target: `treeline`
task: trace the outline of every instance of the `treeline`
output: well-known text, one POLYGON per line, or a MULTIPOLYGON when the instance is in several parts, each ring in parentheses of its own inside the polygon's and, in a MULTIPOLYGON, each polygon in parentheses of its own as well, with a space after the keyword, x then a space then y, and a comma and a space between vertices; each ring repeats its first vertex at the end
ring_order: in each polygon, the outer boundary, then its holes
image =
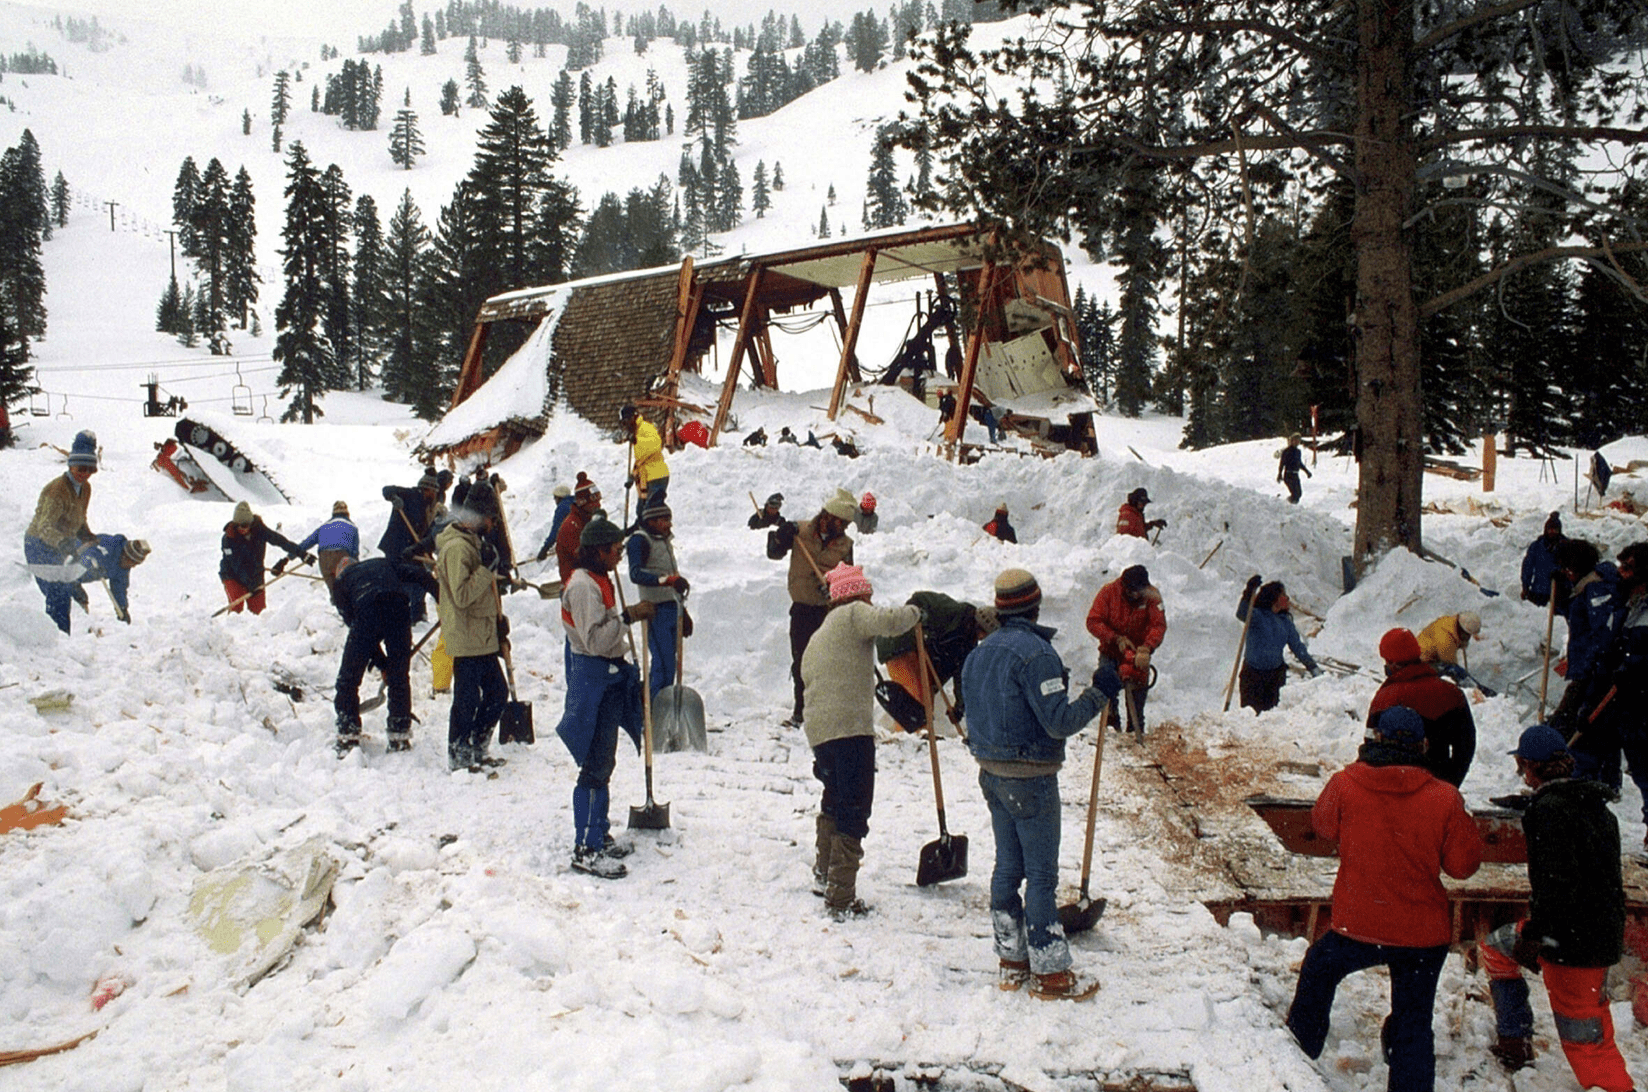
POLYGON ((57 62, 46 53, 38 51, 30 44, 25 51, 6 55, 0 55, 0 74, 9 72, 21 75, 57 75, 59 71, 57 62))
MULTIPOLYGON (((1249 222, 1239 208, 1211 208, 1167 184, 1127 195, 1136 205, 1133 230, 1119 230, 1111 255, 1120 299, 1114 311, 1077 307, 1084 365, 1094 392, 1128 415, 1150 406, 1187 416, 1183 445, 1199 447, 1303 431, 1315 406, 1323 433, 1353 443, 1357 390, 1355 364, 1355 258, 1351 235, 1353 195, 1342 182, 1317 192, 1283 184, 1249 222), (1163 329, 1163 293, 1180 301, 1171 327, 1163 329)), ((1559 445, 1594 446, 1648 429, 1648 302, 1629 286, 1648 283, 1648 258, 1638 251, 1596 261, 1535 263, 1503 276, 1492 290, 1472 294, 1424 318, 1421 333, 1424 439, 1431 452, 1457 454, 1487 431, 1499 434, 1509 451, 1544 455, 1559 445)), ((1488 201, 1485 183, 1474 179, 1449 190, 1439 183, 1421 197, 1433 211, 1413 224, 1415 285, 1424 299, 1500 267, 1510 254, 1560 246, 1559 200, 1530 183, 1514 202, 1488 201)), ((1629 184, 1614 209, 1627 217, 1648 217, 1648 191, 1629 184)))
MULTIPOLYGON (((499 94, 482 129, 473 166, 430 225, 407 190, 384 225, 371 196, 354 197, 335 164, 321 172, 298 141, 288 148, 287 212, 283 234, 284 294, 276 313, 276 349, 286 419, 311 421, 321 413, 319 403, 329 389, 363 389, 379 381, 390 399, 408 403, 427 420, 445 411, 480 306, 487 298, 509 290, 676 261, 680 255, 673 186, 662 176, 650 188, 603 196, 585 219, 576 190, 553 173, 559 151, 530 99, 516 86, 499 94)), ((489 337, 485 367, 491 371, 523 342, 527 331, 506 326, 489 337)))

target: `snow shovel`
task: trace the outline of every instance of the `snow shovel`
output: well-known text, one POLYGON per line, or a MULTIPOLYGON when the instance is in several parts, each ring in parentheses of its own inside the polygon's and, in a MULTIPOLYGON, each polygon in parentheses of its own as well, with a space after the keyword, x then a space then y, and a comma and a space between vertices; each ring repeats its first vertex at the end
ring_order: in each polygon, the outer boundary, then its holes
POLYGON ((658 738, 658 749, 667 752, 689 749, 707 753, 707 733, 703 700, 696 690, 684 686, 684 650, 685 604, 682 600, 676 628, 676 678, 674 684, 661 688, 652 703, 657 716, 654 731, 658 738))
POLYGON ((1099 784, 1111 705, 1107 702, 1101 710, 1088 808, 1081 877, 1077 901, 1058 906, 1058 916, 1066 935, 1091 930, 1102 916, 1107 904, 1104 898, 1092 899, 1089 894, 1099 784))
MULTIPOLYGON (((498 741, 500 745, 515 742, 531 744, 535 742, 531 704, 518 700, 509 641, 505 638, 499 643, 505 666, 509 696, 501 715, 498 726, 498 741)), ((499 596, 500 617, 502 617, 501 596, 495 585, 495 595, 499 596)))
MULTIPOLYGON (((920 852, 916 882, 919 888, 967 876, 968 840, 965 835, 951 835, 947 830, 935 730, 928 717, 927 734, 939 827, 939 838, 923 846, 920 852)), ((932 670, 927 657, 921 626, 917 625, 915 631, 918 657, 921 667, 922 706, 930 707, 929 674, 932 670)))
POLYGON ((644 760, 646 795, 646 803, 641 806, 630 806, 628 825, 630 829, 657 830, 670 829, 669 803, 659 804, 654 801, 653 786, 653 744, 652 703, 649 691, 648 678, 650 664, 648 653, 649 621, 643 618, 641 651, 642 661, 642 679, 644 760))

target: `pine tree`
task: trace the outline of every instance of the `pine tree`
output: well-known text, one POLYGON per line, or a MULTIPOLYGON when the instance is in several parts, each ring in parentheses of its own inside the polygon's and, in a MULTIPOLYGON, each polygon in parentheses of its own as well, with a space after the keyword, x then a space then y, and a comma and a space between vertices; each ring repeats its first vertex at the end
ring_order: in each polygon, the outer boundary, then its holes
POLYGON ((419 416, 428 419, 438 415, 441 384, 437 363, 438 331, 431 328, 429 313, 420 306, 431 239, 418 208, 407 189, 389 223, 383 246, 373 340, 382 351, 381 375, 387 398, 416 405, 419 416))
POLYGON ((257 268, 255 202, 250 175, 244 166, 238 171, 229 197, 225 255, 225 304, 228 311, 237 315, 239 327, 247 328, 251 306, 258 300, 261 277, 257 268))
POLYGON ((440 109, 443 116, 458 117, 460 104, 459 95, 459 86, 455 80, 448 80, 442 87, 440 102, 440 109))
POLYGON ((743 190, 740 176, 735 161, 729 158, 722 163, 717 179, 716 194, 716 222, 718 231, 729 231, 737 227, 742 218, 743 190))
POLYGON ((908 207, 899 184, 892 146, 887 128, 879 131, 873 144, 868 180, 864 226, 871 229, 886 228, 905 223, 908 207))
MULTIPOLYGON (((33 369, 27 363, 29 356, 27 340, 19 336, 4 309, 0 307, 0 408, 7 407, 24 396, 29 391, 33 377, 33 369)), ((0 449, 10 447, 16 439, 10 427, 0 429, 0 449)))
POLYGON ((475 37, 471 35, 465 55, 466 67, 465 86, 468 92, 465 104, 474 109, 486 109, 488 104, 487 91, 483 70, 479 62, 475 37))
POLYGON ((392 128, 389 147, 392 161, 406 170, 411 170, 417 158, 425 153, 425 147, 417 123, 417 113, 410 108, 408 89, 407 104, 398 111, 392 128))
POLYGON ((272 129, 272 151, 278 155, 282 152, 283 134, 282 126, 276 125, 272 129))
POLYGON ((856 69, 865 72, 874 72, 888 48, 888 33, 886 25, 872 11, 855 13, 845 39, 848 54, 856 69))
POLYGON ((184 326, 184 310, 182 293, 175 275, 169 278, 169 283, 157 307, 156 318, 156 331, 174 336, 182 333, 184 326))
POLYGON ((821 208, 821 214, 817 230, 818 238, 828 238, 830 234, 827 206, 821 208))
POLYGON ((569 73, 563 69, 552 88, 551 102, 553 110, 550 131, 551 143, 557 153, 563 152, 571 146, 571 110, 576 96, 576 92, 569 73))
POLYGON ((60 171, 56 174, 51 193, 53 219, 58 227, 66 227, 71 195, 70 188, 63 173, 60 171))
POLYGON ((242 126, 243 135, 250 135, 252 126, 252 120, 249 109, 243 109, 242 126))
POLYGON ((271 106, 271 123, 274 128, 282 128, 287 120, 291 103, 290 81, 288 71, 282 70, 276 73, 271 106))
POLYGON ((435 27, 427 12, 423 18, 421 32, 420 55, 425 56, 435 55, 437 51, 436 42, 435 27))
POLYGON ((177 229, 177 244, 187 257, 193 248, 193 230, 192 221, 200 183, 199 171, 192 157, 185 157, 174 185, 173 204, 173 222, 177 229))
POLYGON ((775 161, 772 177, 772 189, 776 192, 782 192, 785 187, 783 175, 782 166, 780 162, 775 161))
POLYGON ((350 295, 351 257, 349 243, 352 232, 353 197, 339 167, 332 163, 322 175, 321 185, 326 197, 326 215, 323 225, 325 243, 324 288, 326 299, 323 328, 333 350, 334 370, 329 376, 328 386, 333 389, 349 389, 356 377, 358 348, 354 339, 350 295))
POLYGON ((521 63, 522 57, 522 44, 518 37, 511 36, 508 41, 506 49, 507 58, 509 63, 517 65, 521 63))
POLYGON ((181 250, 185 257, 192 259, 204 280, 198 307, 197 331, 210 338, 226 329, 228 256, 232 246, 231 237, 230 181, 222 163, 214 156, 201 176, 190 207, 187 232, 180 231, 181 250))
POLYGON ((283 397, 293 395, 281 420, 312 423, 322 412, 316 403, 328 386, 327 380, 335 365, 332 347, 321 328, 327 302, 324 276, 330 245, 325 233, 331 211, 328 196, 300 141, 294 141, 289 152, 285 226, 282 233, 285 292, 275 316, 278 331, 272 357, 283 365, 277 379, 283 397))
POLYGON ((594 84, 590 75, 586 70, 580 77, 578 102, 579 118, 579 136, 581 144, 591 144, 598 108, 595 98, 594 84))
POLYGON ((384 255, 384 242, 375 202, 370 196, 362 194, 356 201, 352 221, 356 243, 353 258, 353 280, 350 293, 351 332, 355 350, 355 381, 358 391, 370 387, 379 359, 380 348, 375 338, 381 325, 376 314, 383 294, 382 286, 384 255))
POLYGON ((198 343, 198 334, 197 319, 200 299, 192 283, 184 285, 183 294, 179 302, 178 329, 175 335, 180 344, 188 348, 194 348, 198 343))
POLYGON ((751 210, 757 219, 761 219, 772 204, 769 193, 769 188, 766 169, 764 161, 758 161, 752 179, 751 202, 751 210))

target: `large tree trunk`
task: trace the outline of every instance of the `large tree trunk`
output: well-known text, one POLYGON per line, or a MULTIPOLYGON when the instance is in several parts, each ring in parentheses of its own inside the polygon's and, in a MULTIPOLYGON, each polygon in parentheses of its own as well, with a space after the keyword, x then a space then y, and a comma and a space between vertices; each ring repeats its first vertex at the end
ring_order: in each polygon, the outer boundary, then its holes
POLYGON ((1360 0, 1358 7, 1359 38, 1358 109, 1355 152, 1357 183, 1353 235, 1358 257, 1355 326, 1358 389, 1357 418, 1362 443, 1354 551, 1359 563, 1397 545, 1419 552, 1421 545, 1422 448, 1418 310, 1413 296, 1410 241, 1404 226, 1412 204, 1417 161, 1408 115, 1415 19, 1412 0, 1360 0))

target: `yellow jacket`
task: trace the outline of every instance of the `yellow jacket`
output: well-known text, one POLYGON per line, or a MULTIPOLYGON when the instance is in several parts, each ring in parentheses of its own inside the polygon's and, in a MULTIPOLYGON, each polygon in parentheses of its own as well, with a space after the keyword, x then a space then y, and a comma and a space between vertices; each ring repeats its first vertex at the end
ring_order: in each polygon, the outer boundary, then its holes
POLYGON ((649 482, 669 476, 669 471, 663 456, 663 445, 657 428, 647 420, 637 417, 633 446, 634 472, 638 486, 645 491, 649 482))
POLYGON ((1435 620, 1424 628, 1417 636, 1421 651, 1421 659, 1426 662, 1458 663, 1458 652, 1468 638, 1459 628, 1456 615, 1445 615, 1435 620))

